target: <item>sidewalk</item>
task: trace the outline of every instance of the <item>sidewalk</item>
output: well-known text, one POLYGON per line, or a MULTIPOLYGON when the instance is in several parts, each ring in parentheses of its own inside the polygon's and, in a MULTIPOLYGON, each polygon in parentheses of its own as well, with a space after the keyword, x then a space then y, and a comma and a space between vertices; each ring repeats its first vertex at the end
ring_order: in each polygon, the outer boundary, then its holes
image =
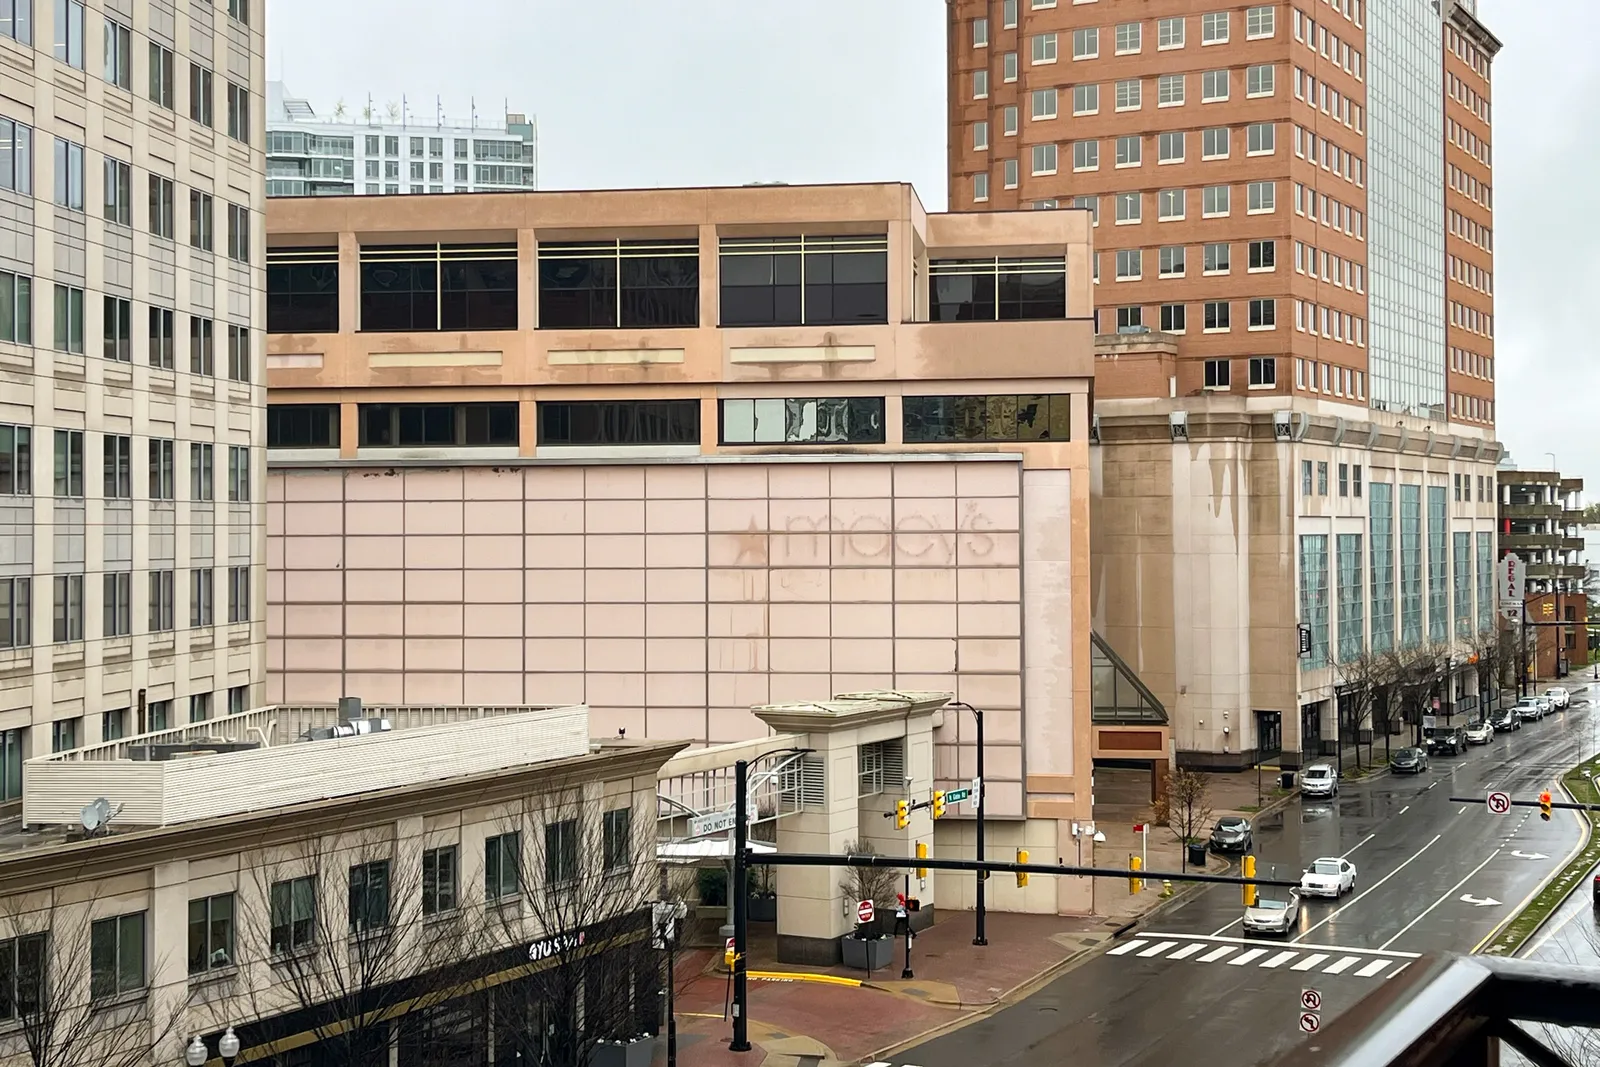
MULTIPOLYGON (((939 912, 937 923, 919 934, 912 945, 914 979, 903 980, 904 940, 897 940, 892 965, 869 975, 845 967, 803 968, 774 963, 775 938, 769 925, 751 940, 749 970, 831 975, 862 980, 860 987, 795 980, 749 979, 749 1053, 730 1053, 731 1022, 723 1017, 730 985, 718 951, 702 949, 682 953, 677 969, 678 1063, 697 1067, 829 1067, 870 1062, 875 1054, 906 1045, 934 1031, 956 1027, 1025 994, 1079 958, 1099 949, 1121 930, 1159 908, 1175 906, 1188 895, 1179 886, 1171 899, 1162 898, 1160 883, 1148 883, 1140 895, 1129 894, 1125 880, 1108 878, 1097 882, 1096 915, 1080 917, 988 912, 986 922, 987 946, 972 946, 976 916, 971 912, 939 912)), ((1133 823, 1149 819, 1149 806, 1130 796, 1096 806, 1096 825, 1109 839, 1095 851, 1098 868, 1125 870, 1128 852, 1137 852, 1133 823)), ((1210 807, 1216 815, 1255 811, 1256 777, 1249 775, 1213 775, 1210 807)), ((1154 828, 1149 836, 1149 870, 1178 871, 1180 849, 1171 831, 1154 828)), ((1281 807, 1290 796, 1263 783, 1267 808, 1281 807)), ((1213 855, 1207 870, 1222 874, 1230 863, 1213 855)), ((656 1067, 665 1065, 664 1045, 655 1058, 656 1067)))

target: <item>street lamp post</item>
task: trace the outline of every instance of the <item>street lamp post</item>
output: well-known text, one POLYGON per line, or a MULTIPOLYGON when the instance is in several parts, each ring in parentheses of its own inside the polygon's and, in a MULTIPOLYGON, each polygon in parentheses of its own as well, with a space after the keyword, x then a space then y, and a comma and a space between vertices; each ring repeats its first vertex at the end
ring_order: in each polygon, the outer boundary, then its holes
MULTIPOLYGON (((976 720, 977 730, 976 776, 975 780, 976 796, 976 850, 978 861, 986 859, 985 844, 985 809, 987 788, 984 779, 984 720, 982 710, 962 701, 952 701, 949 706, 964 708, 972 712, 976 720)), ((975 936, 971 944, 977 946, 987 946, 985 888, 986 872, 977 871, 976 880, 975 936)))

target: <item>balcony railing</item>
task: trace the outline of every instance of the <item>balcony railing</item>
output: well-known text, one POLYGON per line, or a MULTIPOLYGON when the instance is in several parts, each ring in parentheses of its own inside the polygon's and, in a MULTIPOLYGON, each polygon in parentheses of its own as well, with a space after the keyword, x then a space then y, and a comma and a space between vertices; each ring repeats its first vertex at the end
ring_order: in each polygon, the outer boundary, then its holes
POLYGON ((1600 1028, 1600 969, 1480 956, 1421 958, 1374 991, 1307 1041, 1275 1061, 1274 1067, 1495 1067, 1503 1047, 1514 1048, 1538 1067, 1585 1067, 1592 1061, 1549 1046, 1568 1043, 1532 1033, 1524 1024, 1586 1029, 1600 1028))

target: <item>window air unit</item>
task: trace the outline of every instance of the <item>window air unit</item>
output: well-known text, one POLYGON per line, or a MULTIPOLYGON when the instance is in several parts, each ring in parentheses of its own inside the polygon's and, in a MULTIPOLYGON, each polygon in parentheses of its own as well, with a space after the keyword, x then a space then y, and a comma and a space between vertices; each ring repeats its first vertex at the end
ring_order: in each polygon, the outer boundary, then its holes
POLYGON ((1187 416, 1188 412, 1178 411, 1169 413, 1170 434, 1173 441, 1188 441, 1187 416))
POLYGON ((1292 435, 1291 412, 1285 411, 1274 412, 1273 420, 1274 434, 1276 441, 1289 441, 1292 435))

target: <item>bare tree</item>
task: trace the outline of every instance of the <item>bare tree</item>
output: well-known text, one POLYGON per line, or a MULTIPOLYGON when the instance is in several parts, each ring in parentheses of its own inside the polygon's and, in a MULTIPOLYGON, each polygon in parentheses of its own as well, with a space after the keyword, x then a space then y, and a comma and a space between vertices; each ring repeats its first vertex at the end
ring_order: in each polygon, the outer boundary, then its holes
POLYGON ((1508 663, 1515 651, 1514 643, 1509 634, 1496 623, 1479 632, 1470 643, 1470 652, 1476 659, 1474 666, 1476 671, 1481 715, 1487 716, 1489 694, 1497 693, 1502 686, 1508 663))
POLYGON ((63 906, 52 892, 39 908, 29 909, 27 897, 10 897, 1 907, 10 938, 0 943, 0 966, 10 971, 0 992, 6 998, 30 1067, 141 1067, 170 1054, 188 999, 164 1003, 152 993, 129 1000, 161 967, 146 960, 143 913, 93 920, 93 900, 63 906))
MULTIPOLYGON (((1380 700, 1386 703, 1388 685, 1391 679, 1389 658, 1364 647, 1357 655, 1341 657, 1334 665, 1339 685, 1347 694, 1354 716, 1357 731, 1356 742, 1357 765, 1360 766, 1359 735, 1363 723, 1367 723, 1369 729, 1376 729, 1380 716, 1375 713, 1380 700)), ((1382 716, 1387 750, 1387 707, 1382 716)), ((1369 741, 1369 760, 1371 755, 1371 745, 1369 741)))
MULTIPOLYGON (((874 921, 865 932, 869 937, 884 929, 879 916, 893 916, 898 903, 896 885, 896 872, 891 869, 852 863, 845 868, 845 878, 839 883, 847 906, 853 909, 858 902, 869 899, 873 902, 875 911, 874 921)), ((845 854, 853 856, 870 856, 878 854, 873 847, 865 842, 849 841, 844 844, 845 854)))
POLYGON ((1421 744, 1423 716, 1430 712, 1432 700, 1444 678, 1448 661, 1447 651, 1443 646, 1426 644, 1385 654, 1388 669, 1392 674, 1399 698, 1402 721, 1412 726, 1412 744, 1421 744))
POLYGON ((653 827, 639 819, 628 795, 613 808, 579 784, 563 783, 506 820, 487 846, 484 874, 486 909, 503 942, 527 944, 522 974, 494 990, 497 1057, 521 1056, 520 1062, 561 1067, 585 1067, 599 1061, 599 1050, 607 1043, 630 1041, 656 1032, 660 1018, 660 961, 653 952, 651 906, 662 892, 686 895, 687 885, 658 877, 653 827))
POLYGON ((465 992, 483 942, 481 913, 461 897, 458 847, 423 850, 417 840, 396 840, 390 834, 372 833, 344 841, 326 838, 305 842, 276 862, 254 869, 256 900, 240 910, 243 931, 252 943, 269 947, 270 957, 257 981, 248 982, 248 995, 257 1017, 304 1010, 317 1043, 318 1063, 334 1067, 378 1067, 389 1062, 393 1017, 420 1012, 418 1030, 424 1043, 434 1038, 426 1014, 465 992))
POLYGON ((1172 830, 1182 847, 1180 851, 1180 870, 1187 870, 1187 845, 1198 839, 1212 820, 1213 814, 1209 801, 1209 780, 1203 773, 1181 767, 1168 776, 1165 789, 1155 804, 1155 819, 1172 830))

